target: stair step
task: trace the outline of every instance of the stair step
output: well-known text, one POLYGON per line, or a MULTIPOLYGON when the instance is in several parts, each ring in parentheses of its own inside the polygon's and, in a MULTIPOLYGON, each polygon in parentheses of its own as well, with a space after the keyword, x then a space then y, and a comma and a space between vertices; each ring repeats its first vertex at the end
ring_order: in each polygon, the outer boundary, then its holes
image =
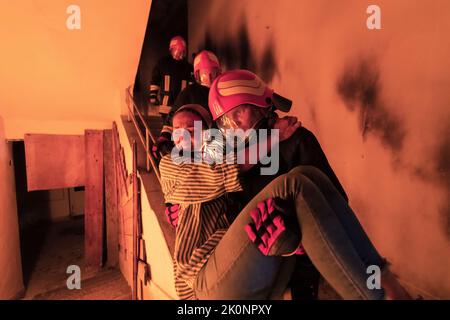
POLYGON ((103 271, 92 277, 81 281, 81 289, 70 290, 65 286, 50 291, 36 296, 32 300, 111 300, 124 300, 131 299, 131 290, 118 268, 113 270, 109 270, 103 271))

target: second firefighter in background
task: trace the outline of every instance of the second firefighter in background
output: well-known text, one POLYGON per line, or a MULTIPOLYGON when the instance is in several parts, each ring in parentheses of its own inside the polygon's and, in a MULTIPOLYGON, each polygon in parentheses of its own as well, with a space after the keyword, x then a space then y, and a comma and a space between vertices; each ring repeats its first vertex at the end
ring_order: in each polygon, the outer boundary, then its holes
POLYGON ((157 151, 163 155, 168 153, 173 148, 173 143, 171 138, 173 129, 172 126, 172 119, 175 112, 181 107, 187 104, 196 104, 202 106, 209 114, 208 100, 209 88, 218 75, 220 75, 222 71, 218 58, 215 54, 207 50, 203 50, 195 56, 194 63, 194 71, 195 81, 184 88, 175 100, 170 112, 164 120, 164 124, 160 136, 157 141, 157 145, 153 149, 154 154, 158 159, 157 151))
POLYGON ((174 102, 179 93, 191 83, 193 82, 193 67, 186 59, 186 42, 182 37, 178 36, 171 39, 169 47, 170 54, 160 59, 153 69, 150 87, 150 106, 160 106, 159 111, 165 114, 169 113, 174 102))

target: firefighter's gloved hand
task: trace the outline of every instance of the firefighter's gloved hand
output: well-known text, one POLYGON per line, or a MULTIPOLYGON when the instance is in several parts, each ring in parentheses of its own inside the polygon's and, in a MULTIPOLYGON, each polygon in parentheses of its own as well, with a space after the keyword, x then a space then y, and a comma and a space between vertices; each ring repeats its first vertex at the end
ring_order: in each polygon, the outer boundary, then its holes
POLYGON ((165 214, 168 222, 175 228, 177 227, 178 223, 179 204, 171 205, 173 204, 166 204, 165 214))
POLYGON ((286 116, 282 118, 277 117, 273 126, 273 129, 278 129, 279 131, 279 137, 280 141, 283 141, 289 139, 297 130, 299 128, 303 125, 302 124, 297 118, 297 117, 290 116, 286 116))
POLYGON ((157 140, 155 145, 152 146, 152 152, 154 157, 158 159, 159 158, 159 154, 157 153, 161 153, 162 155, 163 156, 167 154, 171 151, 173 147, 173 143, 170 138, 164 135, 161 135, 157 140))
POLYGON ((267 256, 279 255, 290 255, 303 252, 299 249, 300 235, 298 229, 298 225, 294 219, 295 213, 291 212, 292 208, 288 201, 278 198, 271 198, 258 203, 256 208, 250 212, 252 222, 245 226, 245 230, 249 238, 258 248, 260 252, 267 256))

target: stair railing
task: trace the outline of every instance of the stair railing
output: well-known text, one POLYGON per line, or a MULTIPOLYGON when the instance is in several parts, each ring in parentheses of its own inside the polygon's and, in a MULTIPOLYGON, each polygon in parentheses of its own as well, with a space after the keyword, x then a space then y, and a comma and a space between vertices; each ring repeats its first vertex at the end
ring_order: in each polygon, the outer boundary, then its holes
POLYGON ((156 139, 152 134, 141 112, 137 106, 131 90, 131 85, 126 90, 126 101, 128 109, 128 121, 132 121, 139 136, 141 142, 144 148, 146 155, 146 169, 149 173, 152 168, 159 182, 160 182, 160 174, 159 169, 157 164, 157 160, 154 156, 151 150, 151 146, 156 145, 156 139), (141 127, 139 126, 139 122, 141 123, 145 130, 141 132, 141 127))

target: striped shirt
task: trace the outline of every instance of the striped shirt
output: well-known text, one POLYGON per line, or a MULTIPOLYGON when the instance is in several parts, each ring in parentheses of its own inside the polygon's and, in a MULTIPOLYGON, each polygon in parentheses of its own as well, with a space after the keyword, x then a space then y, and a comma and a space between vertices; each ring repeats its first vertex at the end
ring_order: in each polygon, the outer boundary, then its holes
POLYGON ((160 162, 161 183, 166 203, 179 204, 178 226, 176 230, 175 249, 173 258, 174 266, 175 288, 180 299, 196 299, 193 286, 198 273, 210 256, 230 225, 226 216, 228 207, 227 193, 242 191, 238 176, 238 165, 224 164, 209 165, 205 163, 177 164, 172 161, 170 155, 166 155, 160 162))

